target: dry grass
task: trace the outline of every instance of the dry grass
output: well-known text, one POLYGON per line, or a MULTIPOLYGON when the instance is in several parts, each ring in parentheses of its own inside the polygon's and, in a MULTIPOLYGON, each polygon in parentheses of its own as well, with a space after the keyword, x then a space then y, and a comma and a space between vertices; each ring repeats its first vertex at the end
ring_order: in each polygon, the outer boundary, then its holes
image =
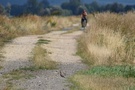
POLYGON ((48 52, 43 48, 39 45, 37 47, 36 45, 32 52, 33 54, 32 61, 34 64, 35 69, 55 69, 57 65, 56 62, 52 61, 50 57, 48 56, 48 52))
POLYGON ((31 34, 42 34, 46 32, 45 27, 44 29, 45 25, 45 24, 43 20, 41 20, 43 19, 37 16, 29 16, 21 17, 9 18, 5 16, 0 16, 0 38, 1 36, 0 41, 0 45, 3 45, 5 42, 6 41, 10 40, 18 36, 26 35, 31 34))
POLYGON ((128 68, 130 69, 125 68, 125 70, 122 75, 123 76, 116 76, 119 74, 121 70, 119 69, 120 65, 127 65, 127 67, 130 67, 130 64, 134 66, 135 62, 135 14, 134 12, 130 12, 126 14, 121 15, 107 12, 108 13, 98 13, 93 16, 89 14, 90 20, 90 29, 87 30, 87 33, 85 33, 79 38, 78 43, 79 41, 78 47, 78 51, 77 53, 82 56, 84 60, 83 61, 93 68, 95 68, 98 66, 102 66, 100 68, 96 69, 94 69, 94 72, 92 71, 92 69, 85 71, 87 72, 93 72, 93 73, 94 74, 87 74, 81 73, 76 75, 72 77, 72 81, 75 85, 76 86, 72 89, 75 90, 135 90, 134 76, 132 78, 128 76, 130 76, 134 75, 134 74, 135 68, 128 68), (104 70, 104 66, 109 66, 113 68, 117 65, 119 66, 114 69, 115 74, 114 72, 110 73, 112 71, 106 71, 109 69, 104 70), (103 78, 102 75, 95 75, 95 71, 97 73, 102 72, 103 75, 105 75, 103 78), (110 76, 113 74, 116 75, 115 77, 110 76), (124 77, 125 74, 128 77, 124 77))
POLYGON ((76 83, 76 87, 73 87, 72 90, 134 90, 135 88, 135 80, 132 78, 126 79, 122 77, 115 77, 117 78, 111 77, 101 77, 93 75, 94 76, 86 75, 75 75, 72 80, 76 83))
POLYGON ((80 19, 77 15, 77 17, 73 16, 68 17, 64 17, 53 16, 51 17, 48 18, 47 16, 48 19, 47 22, 47 27, 50 28, 50 26, 52 30, 61 30, 61 29, 73 26, 73 24, 78 23, 80 23, 80 19))
POLYGON ((27 78, 28 79, 34 76, 31 76, 33 75, 27 74, 25 72, 21 70, 14 70, 11 72, 3 75, 3 78, 5 78, 10 81, 14 80, 25 79, 27 78))
POLYGON ((80 39, 79 42, 80 42, 79 47, 79 52, 85 59, 86 57, 87 62, 91 63, 94 65, 111 65, 127 63, 129 64, 133 64, 135 60, 135 41, 134 43, 135 37, 134 38, 135 30, 135 21, 132 19, 135 19, 135 13, 129 13, 122 15, 115 14, 111 13, 99 13, 101 14, 96 14, 94 18, 93 16, 90 26, 91 25, 90 31, 89 29, 87 32, 88 33, 83 34, 80 39))
POLYGON ((2 84, 6 86, 3 87, 5 88, 1 90, 25 90, 18 87, 13 83, 20 80, 24 81, 23 80, 29 79, 35 76, 32 75, 27 73, 29 72, 24 72, 23 70, 14 70, 10 72, 2 75, 3 80, 2 84))

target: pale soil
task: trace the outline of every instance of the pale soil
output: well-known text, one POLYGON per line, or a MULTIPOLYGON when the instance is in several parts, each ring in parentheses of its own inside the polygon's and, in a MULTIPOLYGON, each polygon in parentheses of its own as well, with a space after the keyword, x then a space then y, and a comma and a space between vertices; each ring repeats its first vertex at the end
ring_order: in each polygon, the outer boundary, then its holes
MULTIPOLYGON (((28 73, 32 74, 35 76, 30 79, 26 79, 21 81, 14 81, 14 86, 27 90, 69 90, 70 83, 68 83, 68 78, 74 74, 78 71, 88 68, 81 62, 81 58, 75 54, 77 50, 76 51, 77 44, 76 39, 81 33, 82 35, 82 31, 77 31, 72 33, 62 34, 66 32, 64 31, 54 31, 50 33, 45 35, 36 36, 32 36, 20 37, 15 39, 10 43, 5 45, 4 50, 3 48, 4 55, 3 53, 4 57, 5 57, 3 62, 1 62, 1 66, 3 66, 3 67, 0 71, 1 76, 6 73, 8 73, 12 71, 13 70, 19 69, 21 67, 30 66, 31 64, 29 61, 29 57, 31 56, 31 52, 35 45, 35 44, 39 39, 39 37, 43 37, 41 38, 52 41, 48 44, 44 44, 43 46, 48 52, 52 52, 48 55, 52 58, 51 59, 59 63, 58 68, 59 69, 53 70, 40 70, 32 72, 29 71, 28 73), (61 78, 61 74, 65 76, 61 78)), ((3 90, 3 88, 5 84, 4 83, 0 83, 0 90, 3 90)))

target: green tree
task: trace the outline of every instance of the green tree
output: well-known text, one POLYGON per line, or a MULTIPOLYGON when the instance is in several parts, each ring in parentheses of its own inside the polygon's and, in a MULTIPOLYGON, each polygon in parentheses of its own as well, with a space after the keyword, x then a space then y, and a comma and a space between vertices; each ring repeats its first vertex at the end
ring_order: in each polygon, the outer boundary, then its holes
POLYGON ((63 17, 64 16, 68 16, 72 15, 72 11, 71 10, 63 9, 62 12, 63 17))
POLYGON ((76 12, 78 15, 82 13, 84 9, 85 10, 88 12, 87 7, 86 9, 85 5, 82 5, 78 7, 76 12))
POLYGON ((131 11, 135 9, 135 6, 130 5, 126 5, 124 9, 126 12, 129 11, 131 11))
POLYGON ((50 6, 50 2, 49 4, 48 0, 41 0, 43 1, 39 2, 38 9, 38 15, 49 15, 50 10, 45 8, 49 8, 50 6))
POLYGON ((11 10, 10 14, 13 16, 20 16, 24 14, 25 5, 19 6, 21 5, 13 5, 11 6, 11 10))
POLYGON ((113 5, 110 4, 108 4, 104 6, 104 11, 110 11, 111 10, 111 6, 113 5))
POLYGON ((39 7, 40 6, 43 8, 48 8, 50 6, 50 2, 49 4, 48 0, 43 0, 39 3, 39 7))
POLYGON ((82 4, 82 1, 80 0, 70 0, 70 4, 73 3, 74 5, 78 5, 82 4))
POLYGON ((56 7, 52 7, 51 10, 51 15, 62 15, 62 11, 61 7, 60 7, 54 6, 56 7))
POLYGON ((11 9, 11 4, 9 2, 5 8, 6 13, 9 17, 11 9))
POLYGON ((82 5, 82 1, 80 0, 69 0, 69 2, 62 3, 61 7, 64 9, 66 9, 72 11, 71 13, 73 13, 75 15, 79 14, 78 13, 78 11, 77 11, 80 6, 82 5))
POLYGON ((122 4, 114 3, 113 3, 110 9, 111 12, 116 12, 117 13, 125 11, 124 10, 124 6, 122 4))
POLYGON ((64 9, 70 9, 70 3, 69 2, 65 2, 61 4, 61 7, 64 9))
POLYGON ((37 1, 38 0, 28 0, 26 4, 26 8, 25 13, 28 14, 37 14, 38 12, 38 5, 39 5, 37 1))
POLYGON ((0 4, 0 14, 3 15, 5 11, 3 6, 0 4))
POLYGON ((78 14, 77 10, 80 5, 82 5, 82 4, 81 0, 70 0, 70 9, 72 10, 73 14, 77 15, 78 14))
POLYGON ((91 2, 93 3, 87 4, 86 5, 86 6, 88 9, 90 13, 97 12, 98 11, 99 13, 100 9, 101 9, 99 4, 95 1, 91 2))

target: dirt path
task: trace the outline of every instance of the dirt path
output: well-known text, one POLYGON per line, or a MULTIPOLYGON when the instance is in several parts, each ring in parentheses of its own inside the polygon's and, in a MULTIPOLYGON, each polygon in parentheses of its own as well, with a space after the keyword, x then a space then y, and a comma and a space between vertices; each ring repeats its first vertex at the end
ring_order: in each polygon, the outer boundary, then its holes
POLYGON ((19 68, 22 67, 29 65, 29 58, 31 54, 32 49, 34 48, 35 44, 36 43, 38 39, 37 36, 28 36, 26 37, 20 37, 15 39, 10 43, 6 44, 4 48, 3 49, 3 55, 5 58, 4 57, 4 62, 1 63, 1 65, 3 68, 4 69, 0 70, 0 74, 2 74, 7 73, 11 71, 19 68))
MULTIPOLYGON (((76 55, 76 45, 77 47, 76 38, 82 33, 81 31, 77 31, 73 33, 67 34, 62 34, 66 32, 64 31, 55 31, 45 35, 41 35, 40 37, 42 37, 44 39, 50 40, 52 41, 48 44, 45 44, 44 46, 47 50, 47 51, 51 52, 50 56, 54 61, 59 62, 59 66, 58 69, 54 70, 41 70, 31 73, 36 76, 30 79, 15 83, 17 87, 22 88, 26 90, 69 90, 69 85, 71 84, 67 82, 68 78, 76 72, 80 70, 86 69, 86 67, 82 62, 81 64, 81 59, 80 57, 76 55), (64 77, 61 76, 64 75, 64 77)), ((38 38, 39 36, 26 36, 28 37, 21 37, 14 40, 13 41, 12 43, 6 45, 4 49, 5 52, 4 57, 5 55, 5 59, 2 65, 4 68, 0 70, 1 75, 2 75, 11 71, 14 69, 18 69, 18 68, 30 65, 29 60, 29 58, 31 54, 32 48, 34 48, 35 44, 39 38, 38 38)), ((0 85, 0 89, 1 87, 3 85, 0 85)))

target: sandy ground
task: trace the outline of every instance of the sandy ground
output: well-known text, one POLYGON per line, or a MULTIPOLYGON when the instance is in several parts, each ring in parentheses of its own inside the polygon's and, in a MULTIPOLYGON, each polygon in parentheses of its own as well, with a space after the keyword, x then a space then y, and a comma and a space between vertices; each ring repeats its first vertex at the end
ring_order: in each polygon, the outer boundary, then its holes
MULTIPOLYGON (((51 52, 50 56, 52 60, 53 60, 59 63, 58 69, 54 70, 41 70, 32 72, 28 72, 34 75, 34 77, 26 80, 13 82, 15 86, 16 86, 25 90, 69 90, 69 86, 72 85, 68 82, 68 78, 74 74, 78 71, 88 68, 81 62, 81 58, 75 54, 77 50, 76 51, 77 44, 76 39, 81 33, 82 35, 82 31, 78 31, 71 33, 63 34, 67 31, 54 31, 45 35, 32 36, 20 37, 15 39, 10 43, 6 44, 4 48, 3 47, 4 57, 5 57, 3 62, 1 62, 1 66, 3 66, 3 67, 0 71, 0 78, 3 74, 11 72, 13 70, 19 69, 19 68, 31 65, 31 64, 29 61, 29 57, 31 56, 31 52, 34 47, 36 42, 38 41, 39 37, 41 37, 44 39, 46 39, 52 41, 48 44, 44 44, 43 47, 49 52, 51 52), (61 76, 64 75, 64 77, 61 76)), ((5 84, 4 83, 0 83, 0 90, 3 90, 3 88, 5 84)))

